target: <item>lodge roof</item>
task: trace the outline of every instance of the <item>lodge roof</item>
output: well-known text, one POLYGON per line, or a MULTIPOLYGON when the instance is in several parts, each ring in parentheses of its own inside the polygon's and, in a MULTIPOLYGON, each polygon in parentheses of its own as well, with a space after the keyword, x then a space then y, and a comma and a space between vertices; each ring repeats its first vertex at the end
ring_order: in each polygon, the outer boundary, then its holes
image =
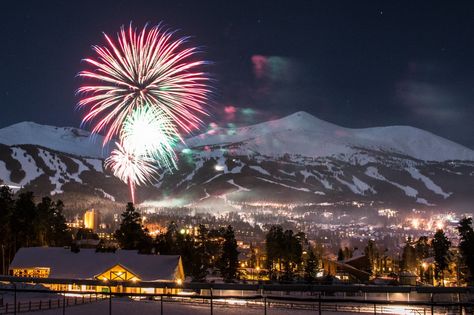
POLYGON ((10 269, 32 268, 41 267, 50 268, 49 278, 92 279, 116 265, 120 265, 134 274, 143 281, 154 281, 167 280, 172 281, 176 279, 179 272, 179 268, 181 263, 179 255, 143 255, 134 250, 118 250, 114 253, 110 252, 96 252, 95 249, 83 249, 82 247, 78 253, 74 253, 70 249, 59 247, 30 247, 26 248, 20 248, 10 265, 10 269))

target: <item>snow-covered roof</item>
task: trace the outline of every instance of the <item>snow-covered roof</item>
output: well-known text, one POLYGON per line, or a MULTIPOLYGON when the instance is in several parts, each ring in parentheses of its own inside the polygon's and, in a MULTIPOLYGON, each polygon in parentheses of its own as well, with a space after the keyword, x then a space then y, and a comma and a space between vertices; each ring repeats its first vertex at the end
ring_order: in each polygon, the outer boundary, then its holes
POLYGON ((139 277, 143 281, 175 280, 179 271, 180 255, 143 255, 134 250, 118 250, 114 253, 107 253, 95 252, 95 249, 82 249, 76 254, 69 249, 58 247, 30 247, 20 249, 15 256, 10 266, 11 269, 42 267, 50 268, 50 278, 93 279, 97 276, 116 265, 120 265, 139 277))

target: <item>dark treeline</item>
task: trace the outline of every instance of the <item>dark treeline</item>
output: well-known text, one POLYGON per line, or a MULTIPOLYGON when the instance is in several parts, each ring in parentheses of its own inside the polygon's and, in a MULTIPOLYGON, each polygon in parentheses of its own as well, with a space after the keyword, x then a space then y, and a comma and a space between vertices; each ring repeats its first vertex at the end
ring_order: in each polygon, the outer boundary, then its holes
POLYGON ((122 221, 119 229, 115 232, 115 236, 121 248, 126 249, 135 249, 142 253, 151 254, 151 253, 173 255, 181 255, 186 275, 191 277, 195 281, 203 281, 210 271, 217 269, 222 277, 227 281, 232 281, 238 278, 238 255, 237 244, 232 226, 226 228, 214 229, 208 229, 203 225, 199 225, 196 233, 182 233, 177 225, 173 222, 170 223, 165 234, 158 235, 155 240, 149 236, 148 232, 143 227, 140 215, 130 202, 122 216, 122 221))
POLYGON ((63 212, 63 203, 59 200, 55 202, 48 197, 42 198, 41 202, 36 204, 34 200, 34 196, 32 192, 25 192, 21 193, 15 198, 11 189, 6 186, 1 186, 0 191, 0 257, 2 265, 2 274, 7 273, 7 268, 18 249, 22 247, 41 246, 69 246, 72 240, 72 236, 66 225, 66 221, 63 212))
MULTIPOLYGON (((166 233, 160 234, 154 239, 150 237, 146 230, 142 225, 140 216, 130 202, 122 216, 122 222, 120 228, 116 231, 115 236, 121 248, 128 249, 136 249, 142 253, 154 253, 174 255, 181 255, 186 275, 191 277, 193 281, 204 281, 207 275, 212 274, 217 271, 224 280, 230 282, 239 278, 239 254, 234 232, 232 226, 216 229, 209 229, 203 225, 198 226, 197 231, 185 232, 173 221, 168 225, 166 233)), ((304 275, 304 280, 311 282, 315 280, 319 257, 315 254, 315 250, 308 246, 304 233, 295 233, 291 230, 285 230, 280 226, 276 225, 271 227, 266 237, 267 267, 271 280, 290 281, 295 280, 295 274, 304 275), (307 258, 303 260, 303 247, 308 248, 307 258)), ((255 258, 250 260, 251 268, 255 268, 255 258)))
POLYGON ((304 233, 294 234, 292 230, 285 230, 284 232, 282 226, 276 225, 271 227, 266 236, 267 269, 268 269, 270 278, 288 281, 293 280, 295 272, 300 271, 302 259, 303 247, 303 242, 305 241, 305 237, 304 233))

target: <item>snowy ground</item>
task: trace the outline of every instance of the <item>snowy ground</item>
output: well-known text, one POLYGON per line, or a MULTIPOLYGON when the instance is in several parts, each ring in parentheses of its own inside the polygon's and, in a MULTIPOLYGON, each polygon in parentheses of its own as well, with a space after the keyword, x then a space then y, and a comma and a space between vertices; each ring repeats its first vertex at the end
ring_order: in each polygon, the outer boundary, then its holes
MULTIPOLYGON (((160 314, 160 301, 135 301, 123 298, 124 299, 114 299, 112 305, 112 314, 123 315, 132 315, 137 314, 141 315, 148 314, 160 314)), ((184 315, 189 314, 198 315, 210 314, 210 305, 206 304, 170 302, 164 302, 163 314, 184 315)), ((214 304, 214 315, 235 315, 240 314, 244 315, 257 314, 264 314, 264 309, 262 305, 247 305, 245 304, 225 305, 214 304)), ((90 304, 68 307, 65 314, 77 315, 82 314, 94 315, 105 314, 109 314, 109 302, 106 300, 90 304)), ((310 314, 317 314, 317 308, 314 310, 289 309, 269 307, 267 310, 267 315, 276 315, 299 314, 303 315, 310 314)), ((413 310, 407 309, 400 307, 384 308, 383 313, 379 306, 376 314, 414 314, 413 310)), ((322 313, 330 315, 343 314, 347 315, 360 314, 373 314, 373 308, 370 306, 360 312, 356 311, 352 312, 348 311, 344 312, 329 311, 324 308, 322 313)), ((42 315, 62 314, 62 309, 55 309, 57 310, 41 311, 42 315)), ((424 314, 422 310, 420 314, 424 314)))

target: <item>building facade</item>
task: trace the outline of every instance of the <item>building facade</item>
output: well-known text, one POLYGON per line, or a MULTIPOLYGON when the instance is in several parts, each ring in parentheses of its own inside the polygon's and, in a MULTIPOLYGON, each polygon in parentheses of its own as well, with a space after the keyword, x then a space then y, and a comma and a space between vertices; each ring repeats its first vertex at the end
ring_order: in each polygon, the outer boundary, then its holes
POLYGON ((57 279, 84 280, 101 280, 105 285, 91 286, 86 286, 51 284, 50 288, 56 290, 86 291, 101 292, 112 290, 112 292, 143 293, 175 293, 176 289, 164 292, 163 289, 113 286, 109 286, 109 281, 127 281, 136 282, 140 281, 157 282, 169 282, 182 283, 185 278, 181 257, 177 255, 143 255, 134 250, 118 250, 114 252, 98 252, 94 249, 81 249, 76 253, 67 248, 53 247, 31 247, 19 249, 10 266, 10 275, 21 277, 31 277, 57 279))

